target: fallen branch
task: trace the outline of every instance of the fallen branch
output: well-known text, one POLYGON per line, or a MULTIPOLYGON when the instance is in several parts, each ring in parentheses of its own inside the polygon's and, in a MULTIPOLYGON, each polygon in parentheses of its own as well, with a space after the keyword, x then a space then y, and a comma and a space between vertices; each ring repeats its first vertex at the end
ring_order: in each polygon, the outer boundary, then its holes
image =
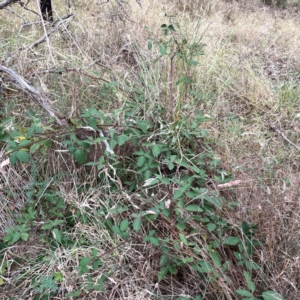
POLYGON ((43 36, 27 48, 30 49, 31 49, 44 42, 63 24, 69 21, 75 17, 75 14, 73 13, 69 15, 68 15, 53 23, 53 26, 49 32, 45 33, 44 36, 43 36))
POLYGON ((5 0, 1 2, 0 3, 0 9, 6 8, 5 7, 10 5, 11 4, 18 2, 20 1, 18 0, 5 0))
POLYGON ((270 128, 280 134, 282 138, 297 149, 300 150, 300 147, 295 144, 291 141, 278 129, 273 125, 271 124, 269 124, 270 128))
POLYGON ((23 91, 28 95, 36 102, 53 117, 55 118, 58 124, 62 126, 67 124, 67 121, 61 114, 51 107, 50 102, 47 96, 30 84, 20 75, 10 68, 0 65, 0 71, 4 72, 10 76, 13 79, 12 82, 23 91))

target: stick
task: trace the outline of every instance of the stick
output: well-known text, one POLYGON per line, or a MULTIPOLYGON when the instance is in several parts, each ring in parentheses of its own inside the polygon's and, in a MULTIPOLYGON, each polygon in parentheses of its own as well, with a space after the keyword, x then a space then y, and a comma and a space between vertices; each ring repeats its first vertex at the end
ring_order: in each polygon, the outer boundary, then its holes
POLYGON ((300 147, 295 144, 291 141, 278 129, 273 125, 269 124, 270 128, 275 131, 279 133, 283 139, 289 143, 289 144, 293 145, 296 149, 300 150, 300 147))
POLYGON ((35 47, 41 43, 45 42, 47 39, 49 37, 63 24, 75 17, 75 14, 73 13, 69 15, 68 15, 57 21, 52 25, 55 25, 50 31, 45 33, 44 36, 43 36, 27 48, 29 49, 33 49, 31 48, 35 47))
POLYGON ((4 72, 9 75, 13 79, 13 83, 32 98, 35 101, 45 110, 53 117, 55 118, 57 123, 62 126, 67 124, 67 120, 58 112, 51 107, 50 102, 47 96, 31 85, 20 75, 10 68, 0 65, 0 71, 4 72))

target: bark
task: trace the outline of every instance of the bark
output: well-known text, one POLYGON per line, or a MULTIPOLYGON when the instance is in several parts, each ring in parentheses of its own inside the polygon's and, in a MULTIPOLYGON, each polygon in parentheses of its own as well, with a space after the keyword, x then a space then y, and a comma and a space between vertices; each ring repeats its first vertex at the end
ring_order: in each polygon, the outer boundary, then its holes
POLYGON ((2 0, 4 1, 0 2, 0 9, 6 8, 5 7, 10 5, 11 4, 20 1, 18 0, 2 0))

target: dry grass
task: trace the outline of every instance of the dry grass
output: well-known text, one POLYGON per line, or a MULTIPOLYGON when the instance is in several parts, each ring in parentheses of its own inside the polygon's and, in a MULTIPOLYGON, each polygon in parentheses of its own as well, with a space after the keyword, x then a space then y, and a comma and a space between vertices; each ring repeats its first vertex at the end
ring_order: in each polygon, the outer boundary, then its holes
MULTIPOLYGON (((145 98, 149 100, 142 110, 150 116, 156 100, 166 101, 164 78, 168 77, 169 63, 153 64, 156 54, 147 50, 148 37, 162 39, 160 26, 169 21, 164 15, 177 14, 176 20, 189 40, 197 41, 203 33, 202 41, 206 44, 205 55, 200 57, 196 72, 197 80, 193 88, 203 97, 200 101, 183 103, 182 114, 192 115, 196 107, 212 118, 209 124, 209 141, 220 158, 224 169, 236 179, 242 180, 242 184, 223 192, 227 201, 234 201, 240 204, 235 211, 223 212, 233 224, 240 224, 243 220, 258 225, 258 237, 262 244, 256 254, 261 270, 256 274, 255 283, 260 290, 267 288, 281 293, 285 299, 300 299, 300 289, 300 214, 299 189, 300 185, 299 150, 283 137, 300 147, 300 50, 299 1, 291 3, 286 10, 263 6, 259 1, 192 1, 143 1, 142 8, 133 1, 128 9, 129 19, 112 18, 116 10, 113 3, 98 5, 81 0, 75 6, 76 17, 63 29, 53 34, 48 41, 31 50, 25 49, 44 34, 40 24, 27 25, 18 35, 23 20, 6 11, 0 11, 0 58, 3 64, 13 68, 42 90, 51 94, 54 105, 70 118, 76 118, 83 107, 95 107, 108 112, 121 107, 126 100, 127 93, 102 94, 101 89, 107 81, 119 81, 121 87, 131 87, 136 83, 139 70, 143 68, 150 72, 143 74, 145 98)), ((141 204, 138 195, 114 194, 109 190, 108 177, 104 178, 101 187, 91 188, 88 193, 78 192, 78 184, 88 182, 95 186, 95 170, 80 168, 72 163, 69 157, 62 154, 54 155, 54 150, 47 160, 40 158, 40 166, 10 167, 1 175, 1 185, 11 193, 0 192, 0 237, 4 236, 7 228, 14 224, 15 213, 22 211, 28 195, 24 187, 32 183, 34 167, 44 174, 42 181, 49 177, 55 190, 62 191, 67 205, 86 214, 90 222, 85 225, 75 226, 70 235, 86 246, 70 248, 57 248, 54 252, 33 234, 29 241, 12 246, 7 254, 11 257, 26 257, 27 265, 8 271, 14 276, 2 290, 3 300, 12 295, 20 299, 33 299, 32 279, 36 276, 46 276, 60 271, 65 279, 61 284, 59 298, 64 300, 67 293, 79 287, 84 291, 89 279, 79 276, 76 269, 80 257, 89 256, 95 247, 101 257, 102 265, 93 275, 95 282, 106 272, 109 278, 104 290, 87 293, 84 299, 178 299, 178 295, 194 295, 201 282, 190 268, 185 267, 175 276, 168 277, 158 284, 156 276, 160 264, 154 248, 147 248, 138 235, 134 236, 127 242, 111 236, 106 227, 98 222, 102 207, 111 208, 116 202, 133 206, 141 204), (44 257, 38 265, 34 259, 38 253, 44 257)), ((38 109, 7 82, 2 103, 3 117, 12 115, 25 126, 29 120, 23 114, 28 108, 38 109)), ((231 269, 233 285, 220 281, 217 286, 207 284, 204 299, 241 299, 231 292, 241 286, 239 270, 231 269)), ((16 5, 10 8, 30 22, 38 21, 38 17, 16 5)), ((66 11, 62 4, 55 3, 55 17, 64 15, 66 11)), ((230 259, 225 249, 222 257, 230 259)), ((28 7, 36 9, 33 1, 28 7)), ((201 230, 201 226, 195 223, 195 228, 201 230)))

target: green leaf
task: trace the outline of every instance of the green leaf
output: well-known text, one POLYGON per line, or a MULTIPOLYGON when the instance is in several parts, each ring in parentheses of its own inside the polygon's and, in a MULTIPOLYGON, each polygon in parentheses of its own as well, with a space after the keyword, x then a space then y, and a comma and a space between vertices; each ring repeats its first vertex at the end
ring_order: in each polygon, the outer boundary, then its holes
POLYGON ((92 260, 88 257, 84 257, 80 259, 79 265, 82 267, 84 267, 88 265, 91 261, 92 260))
POLYGON ((187 211, 196 212, 203 212, 203 210, 199 205, 193 204, 189 204, 191 205, 187 205, 186 208, 187 211))
POLYGON ((254 292, 256 288, 255 285, 251 280, 251 274, 250 276, 249 272, 245 271, 243 272, 246 279, 247 284, 249 289, 250 289, 252 293, 254 292))
POLYGON ((169 266, 167 266, 162 268, 161 268, 160 272, 158 274, 158 281, 161 281, 167 274, 169 270, 169 266))
POLYGON ((18 146, 17 143, 13 142, 15 141, 8 140, 7 142, 10 147, 14 149, 17 149, 18 146))
POLYGON ((55 228, 56 229, 53 229, 52 233, 54 238, 57 242, 61 243, 61 233, 59 229, 55 228))
POLYGON ((99 266, 101 263, 100 259, 97 259, 93 261, 92 266, 93 270, 96 270, 99 266))
POLYGON ((150 40, 148 43, 148 50, 151 50, 152 48, 152 42, 150 40))
POLYGON ((241 242, 241 239, 238 237, 230 237, 226 238, 223 242, 223 244, 228 245, 236 245, 241 242))
POLYGON ((9 158, 11 165, 15 165, 15 164, 17 160, 17 154, 18 153, 14 152, 10 155, 10 160, 9 158))
POLYGON ((141 228, 141 218, 136 218, 133 223, 133 229, 138 232, 141 228))
POLYGON ((252 293, 246 290, 242 290, 238 289, 240 290, 236 290, 236 293, 242 296, 251 297, 253 297, 252 293))
POLYGON ((173 170, 175 166, 172 162, 168 162, 168 168, 169 170, 173 170))
POLYGON ((116 140, 112 139, 111 138, 109 145, 112 150, 118 143, 116 140))
POLYGON ((160 244, 158 239, 153 237, 149 237, 149 239, 150 243, 156 246, 159 246, 160 244))
POLYGON ((50 222, 45 224, 41 227, 43 230, 47 230, 52 229, 54 225, 52 221, 50 221, 50 222))
POLYGON ((17 158, 21 161, 25 163, 27 163, 29 160, 29 156, 27 152, 23 150, 20 150, 16 152, 17 158))
POLYGON ((220 258, 218 252, 216 252, 216 251, 212 249, 211 251, 210 249, 210 255, 216 267, 220 268, 221 267, 221 263, 220 258))
POLYGON ((57 271, 59 272, 54 272, 53 275, 55 281, 58 282, 62 282, 63 280, 63 275, 61 271, 57 271))
POLYGON ((184 243, 182 244, 188 245, 188 242, 185 235, 181 233, 179 233, 180 240, 184 243))
POLYGON ((262 293, 262 296, 264 300, 284 300, 284 298, 279 294, 273 291, 266 291, 262 293))
POLYGON ((166 45, 162 43, 160 45, 160 52, 161 56, 162 56, 166 54, 166 45))
POLYGON ((16 242, 20 239, 21 235, 22 234, 18 232, 14 232, 11 239, 10 244, 12 244, 16 242))
POLYGON ((141 121, 137 120, 136 122, 140 129, 144 132, 146 132, 148 128, 148 122, 144 121, 141 121))
POLYGON ((203 196, 204 200, 205 200, 209 202, 218 208, 221 208, 222 206, 222 204, 219 199, 215 197, 211 197, 207 195, 205 195, 203 196))
POLYGON ((57 226, 62 224, 66 221, 62 220, 56 219, 53 221, 53 226, 57 226))
POLYGON ((128 219, 124 219, 121 223, 120 225, 120 229, 122 232, 126 230, 128 226, 129 222, 128 219))
POLYGON ((183 194, 184 193, 180 190, 176 190, 173 195, 173 199, 175 200, 181 198, 183 194))
POLYGON ((97 128, 97 122, 95 118, 96 117, 90 117, 89 120, 88 125, 94 129, 95 131, 97 128))
POLYGON ((166 254, 162 254, 161 258, 160 259, 160 266, 161 266, 165 265, 168 260, 168 255, 166 254))
POLYGON ((138 167, 142 167, 144 164, 146 160, 145 156, 139 156, 137 159, 137 165, 138 167))
POLYGON ((192 268, 197 271, 203 273, 208 273, 214 270, 213 269, 213 268, 208 262, 204 261, 199 261, 198 264, 196 264, 192 265, 192 268))
POLYGON ((77 149, 74 154, 75 156, 76 161, 81 164, 84 164, 86 160, 86 155, 85 151, 84 151, 81 149, 77 149))
POLYGON ((161 178, 161 183, 166 184, 167 184, 167 185, 171 183, 171 180, 169 178, 163 177, 165 178, 161 178))
POLYGON ((20 148, 24 147, 30 143, 30 140, 23 140, 19 143, 18 148, 20 148))
POLYGON ((154 157, 158 157, 158 156, 161 152, 161 147, 158 145, 154 145, 153 149, 152 147, 152 152, 154 156, 154 157))
POLYGON ((130 138, 126 135, 121 135, 117 137, 117 141, 119 146, 121 146, 126 143, 129 139, 130 138))
POLYGON ((30 147, 30 148, 29 152, 32 153, 34 153, 37 149, 38 151, 39 146, 40 148, 40 143, 36 143, 34 144, 30 147))
POLYGON ((24 232, 21 233, 21 238, 23 241, 27 241, 29 236, 30 235, 24 232))
POLYGON ((209 223, 206 225, 209 232, 211 232, 215 230, 217 226, 213 223, 209 223))

